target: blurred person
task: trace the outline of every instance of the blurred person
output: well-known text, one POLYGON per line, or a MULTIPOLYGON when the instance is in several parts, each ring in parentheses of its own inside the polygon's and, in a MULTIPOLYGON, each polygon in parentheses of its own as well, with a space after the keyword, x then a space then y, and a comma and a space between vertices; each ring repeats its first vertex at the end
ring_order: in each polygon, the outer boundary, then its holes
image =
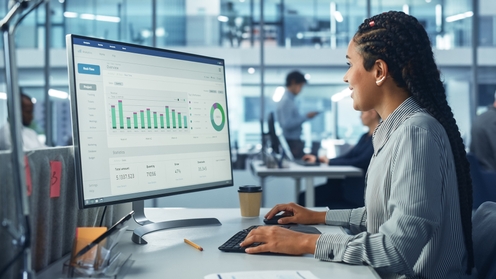
POLYGON ((276 116, 278 122, 282 130, 284 136, 295 159, 299 159, 303 157, 304 153, 304 143, 301 139, 302 129, 302 124, 306 121, 315 117, 319 113, 316 111, 309 112, 304 115, 300 114, 299 109, 294 99, 300 94, 303 87, 307 82, 303 74, 298 71, 293 71, 288 74, 286 78, 286 89, 282 98, 277 105, 276 116))
MULTIPOLYGON (((22 122, 23 126, 21 128, 23 147, 24 150, 30 150, 43 148, 47 147, 39 141, 37 132, 30 128, 31 123, 34 118, 34 104, 32 101, 31 97, 21 92, 21 104, 22 122)), ((9 122, 5 122, 7 123, 0 129, 0 150, 7 150, 11 148, 11 144, 10 127, 9 122)))
MULTIPOLYGON (((362 124, 368 128, 368 132, 364 133, 353 148, 343 155, 329 160, 325 155, 318 158, 320 162, 330 165, 344 165, 353 166, 362 169, 363 173, 365 174, 373 154, 372 135, 380 121, 380 117, 375 110, 361 112, 360 117, 362 124)), ((326 206, 330 208, 350 208, 362 205, 356 205, 350 201, 346 201, 344 194, 345 179, 327 179, 326 184, 316 186, 315 191, 315 206, 320 207, 326 206)), ((360 192, 363 200, 363 177, 358 178, 348 178, 345 180, 356 182, 361 185, 348 185, 357 188, 355 192, 360 192)), ((303 160, 314 162, 318 159, 315 155, 308 154, 303 156, 303 160)), ((305 205, 305 191, 298 196, 298 204, 305 205)))
POLYGON ((382 120, 372 136, 374 151, 366 176, 365 207, 342 210, 312 211, 294 203, 277 205, 264 216, 269 219, 281 211, 285 217, 278 220, 279 224, 297 223, 302 224, 313 224, 322 223, 347 227, 353 235, 325 233, 320 235, 308 234, 292 231, 279 226, 262 226, 252 230, 241 244, 247 253, 274 252, 294 255, 311 254, 321 260, 373 267, 382 278, 473 278, 474 257, 472 239, 472 188, 469 166, 462 138, 448 102, 427 32, 415 17, 396 11, 390 11, 365 19, 349 43, 346 56, 349 68, 343 79, 349 85, 354 109, 361 111, 376 110, 382 120), (262 243, 255 247, 248 247, 254 243, 262 243))
POLYGON ((476 117, 471 128, 471 135, 470 152, 474 154, 483 169, 491 171, 496 171, 496 92, 495 92, 493 104, 489 105, 487 111, 476 117))

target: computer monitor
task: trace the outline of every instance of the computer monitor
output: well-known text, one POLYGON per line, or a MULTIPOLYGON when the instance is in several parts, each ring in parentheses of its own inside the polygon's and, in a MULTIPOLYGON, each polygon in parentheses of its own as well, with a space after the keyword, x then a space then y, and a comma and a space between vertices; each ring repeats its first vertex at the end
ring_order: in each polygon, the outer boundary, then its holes
POLYGON ((268 133, 269 138, 270 142, 270 147, 272 148, 272 152, 279 154, 281 150, 280 149, 280 143, 276 132, 275 123, 275 117, 273 112, 270 112, 267 119, 268 133))
MULTIPOLYGON (((76 174, 79 208, 86 208, 133 201, 136 222, 146 226, 135 229, 134 242, 147 243, 140 237, 149 232, 171 226, 171 223, 165 224, 152 223, 144 217, 143 200, 147 199, 224 187, 233 185, 227 103, 224 60, 215 58, 70 34, 66 36, 76 174)), ((220 224, 217 219, 207 218, 186 222, 182 220, 174 225, 188 226, 211 224, 220 224)))

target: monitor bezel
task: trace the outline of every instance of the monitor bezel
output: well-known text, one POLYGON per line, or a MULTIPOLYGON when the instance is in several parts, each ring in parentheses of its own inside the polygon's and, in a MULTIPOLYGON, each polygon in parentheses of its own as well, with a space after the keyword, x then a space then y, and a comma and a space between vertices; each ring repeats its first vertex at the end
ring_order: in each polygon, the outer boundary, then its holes
POLYGON ((71 119, 73 134, 75 173, 78 205, 80 209, 90 208, 142 200, 189 193, 221 188, 233 186, 234 184, 230 131, 229 116, 225 67, 225 63, 224 59, 172 50, 109 40, 72 34, 66 34, 66 48, 68 64, 68 70, 69 86, 71 101, 71 119), (219 61, 222 65, 224 78, 224 95, 226 106, 225 110, 226 118, 226 125, 227 131, 231 180, 225 180, 225 184, 215 182, 209 183, 205 187, 200 184, 179 187, 176 190, 169 188, 158 190, 160 193, 153 194, 149 192, 138 193, 128 194, 135 196, 122 199, 85 204, 82 168, 78 114, 76 77, 74 49, 73 39, 91 40, 109 44, 114 44, 129 47, 140 48, 151 51, 156 51, 181 56, 188 56, 194 58, 219 61))

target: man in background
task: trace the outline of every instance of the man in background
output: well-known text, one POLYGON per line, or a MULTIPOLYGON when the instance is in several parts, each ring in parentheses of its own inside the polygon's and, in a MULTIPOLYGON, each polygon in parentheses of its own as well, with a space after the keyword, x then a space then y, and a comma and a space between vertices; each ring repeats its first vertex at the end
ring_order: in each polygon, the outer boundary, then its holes
POLYGON ((305 115, 300 114, 299 109, 295 101, 296 96, 299 95, 303 87, 307 82, 303 74, 298 71, 293 71, 286 76, 286 90, 281 100, 278 104, 276 113, 279 124, 283 132, 283 134, 293 154, 294 158, 299 159, 303 157, 304 153, 303 149, 304 147, 304 143, 301 139, 302 129, 301 125, 306 121, 314 117, 319 113, 315 111, 306 113, 305 115))
MULTIPOLYGON (((326 206, 332 209, 336 209, 353 208, 363 206, 364 196, 364 177, 359 178, 333 179, 328 179, 326 183, 315 187, 315 206, 321 207, 326 206), (351 193, 351 197, 345 197, 345 192, 351 193), (345 189, 346 186, 353 189, 345 189)), ((372 136, 376 128, 380 122, 380 117, 375 110, 361 112, 360 117, 362 124, 368 128, 368 132, 364 133, 360 138, 356 145, 344 155, 331 159, 324 156, 318 158, 320 162, 330 165, 342 165, 353 166, 362 169, 364 175, 368 168, 373 152, 372 136)), ((316 156, 308 154, 303 157, 303 159, 312 162, 318 159, 316 156)), ((298 198, 298 202, 301 206, 305 204, 305 194, 303 191, 298 198)))
POLYGON ((471 135, 470 152, 473 153, 480 163, 483 169, 492 171, 496 171, 496 92, 495 92, 493 104, 489 105, 487 111, 475 118, 471 128, 471 135))
MULTIPOLYGON (((23 127, 21 129, 23 148, 25 150, 30 150, 43 148, 47 147, 43 143, 39 142, 38 135, 34 130, 29 127, 34 117, 34 105, 32 101, 31 97, 21 92, 21 98, 22 120, 23 127)), ((0 129, 0 150, 7 150, 11 148, 10 126, 8 122, 0 129)))

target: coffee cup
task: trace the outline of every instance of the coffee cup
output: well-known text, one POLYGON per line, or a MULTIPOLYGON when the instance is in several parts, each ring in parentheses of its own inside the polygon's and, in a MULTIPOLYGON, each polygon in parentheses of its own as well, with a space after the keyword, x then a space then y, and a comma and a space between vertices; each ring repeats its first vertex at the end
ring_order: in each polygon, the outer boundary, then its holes
POLYGON ((258 217, 260 213, 260 210, 262 198, 262 189, 260 186, 250 185, 246 185, 244 186, 240 186, 238 191, 239 195, 240 207, 242 217, 258 217))

